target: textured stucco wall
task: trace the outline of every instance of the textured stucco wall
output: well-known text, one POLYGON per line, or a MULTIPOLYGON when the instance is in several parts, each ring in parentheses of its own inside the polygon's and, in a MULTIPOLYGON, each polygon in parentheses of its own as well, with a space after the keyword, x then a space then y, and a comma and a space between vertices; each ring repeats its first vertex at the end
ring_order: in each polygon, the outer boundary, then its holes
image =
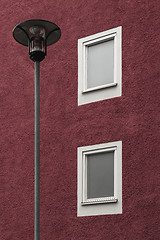
POLYGON ((12 36, 12 29, 19 22, 34 18, 39 18, 52 21, 59 25, 62 31, 62 36, 59 42, 48 48, 48 55, 41 65, 41 240, 125 240, 152 240, 158 240, 160 235, 159 220, 160 213, 159 209, 160 201, 159 193, 160 165, 159 157, 160 153, 159 145, 160 139, 160 117, 159 113, 160 91, 160 34, 159 30, 160 22, 160 1, 138 0, 89 0, 55 0, 7 1, 1 0, 0 20, 1 26, 0 47, 1 51, 0 60, 0 186, 0 240, 33 240, 34 206, 34 86, 34 64, 29 60, 27 48, 16 43, 12 36), (77 147, 94 144, 116 141, 123 140, 123 214, 117 215, 86 217, 77 218, 77 147), (123 51, 123 90, 122 97, 112 99, 84 105, 77 107, 77 39, 122 25, 123 51))

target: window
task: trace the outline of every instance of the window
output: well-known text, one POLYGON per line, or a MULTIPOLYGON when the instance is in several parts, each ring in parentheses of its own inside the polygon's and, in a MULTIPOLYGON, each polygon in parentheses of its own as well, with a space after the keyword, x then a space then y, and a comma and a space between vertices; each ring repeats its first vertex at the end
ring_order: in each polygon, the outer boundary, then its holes
POLYGON ((77 200, 78 216, 100 215, 107 214, 115 214, 122 213, 122 141, 115 142, 95 145, 82 147, 78 147, 78 185, 77 200))
POLYGON ((90 36, 83 38, 78 40, 78 105, 80 105, 88 103, 102 100, 115 97, 121 96, 121 26, 113 29, 106 31, 90 36))

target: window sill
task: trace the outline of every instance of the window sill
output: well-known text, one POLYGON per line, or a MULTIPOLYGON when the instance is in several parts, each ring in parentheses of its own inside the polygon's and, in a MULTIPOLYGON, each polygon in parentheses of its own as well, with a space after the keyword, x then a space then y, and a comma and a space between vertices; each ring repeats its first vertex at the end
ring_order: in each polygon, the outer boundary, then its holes
POLYGON ((111 198, 101 199, 97 198, 99 199, 93 199, 85 201, 81 203, 82 206, 89 205, 98 204, 102 204, 106 203, 104 204, 109 203, 117 203, 118 201, 118 199, 113 197, 109 197, 111 198))
POLYGON ((84 94, 90 92, 100 90, 106 88, 113 87, 117 86, 117 83, 112 83, 108 84, 96 87, 90 88, 85 90, 84 89, 82 93, 84 94))

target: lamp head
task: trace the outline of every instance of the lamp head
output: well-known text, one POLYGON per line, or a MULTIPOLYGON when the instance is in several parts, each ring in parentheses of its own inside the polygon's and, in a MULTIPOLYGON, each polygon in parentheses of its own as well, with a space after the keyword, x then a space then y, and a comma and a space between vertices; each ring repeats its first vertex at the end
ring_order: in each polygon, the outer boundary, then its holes
POLYGON ((42 61, 45 57, 47 53, 47 46, 51 45, 55 43, 59 40, 61 35, 61 31, 59 27, 55 24, 51 22, 44 20, 37 19, 33 19, 21 23, 17 25, 16 26, 13 30, 13 36, 16 41, 25 46, 28 46, 30 59, 34 61, 42 61))

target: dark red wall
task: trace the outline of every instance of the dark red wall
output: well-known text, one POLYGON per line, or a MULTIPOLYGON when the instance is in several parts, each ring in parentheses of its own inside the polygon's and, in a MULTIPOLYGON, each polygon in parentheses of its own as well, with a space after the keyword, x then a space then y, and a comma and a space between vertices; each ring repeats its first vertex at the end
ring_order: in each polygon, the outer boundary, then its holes
POLYGON ((160 233, 159 221, 160 209, 159 183, 160 175, 160 117, 159 113, 160 91, 160 2, 145 0, 93 0, 88 1, 84 0, 24 1, 13 0, 9 1, 1 0, 0 23, 0 128, 1 137, 0 142, 0 240, 33 240, 34 224, 34 64, 29 60, 27 48, 18 44, 12 37, 12 30, 16 24, 28 19, 39 18, 55 22, 62 29, 62 36, 59 42, 48 48, 48 55, 41 65, 41 240, 48 240, 143 240, 158 240, 160 233), (119 140, 123 140, 123 214, 86 217, 77 217, 77 147, 119 140), (123 51, 123 93, 122 97, 79 106, 77 104, 77 72, 78 68, 77 57, 77 40, 82 37, 110 29, 122 25, 123 51))

